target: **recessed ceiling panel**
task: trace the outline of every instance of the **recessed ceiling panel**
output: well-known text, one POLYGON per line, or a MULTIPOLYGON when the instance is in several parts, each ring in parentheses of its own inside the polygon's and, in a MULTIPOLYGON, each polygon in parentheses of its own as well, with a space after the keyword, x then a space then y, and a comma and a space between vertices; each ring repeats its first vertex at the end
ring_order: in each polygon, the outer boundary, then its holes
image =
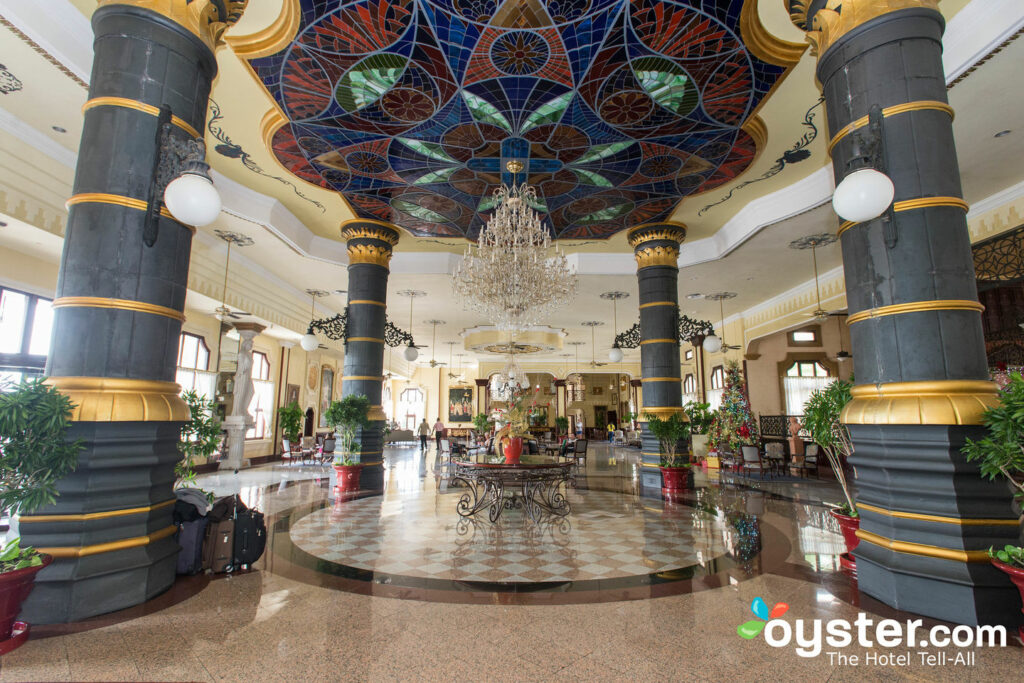
POLYGON ((432 0, 301 0, 303 22, 293 42, 280 53, 250 62, 289 120, 272 137, 273 154, 291 171, 305 180, 342 193, 361 216, 393 222, 420 236, 475 238, 494 205, 490 194, 503 182, 528 182, 538 187, 537 209, 547 213, 556 238, 605 238, 627 227, 666 218, 681 198, 712 189, 738 176, 755 158, 755 141, 741 127, 786 69, 755 59, 739 39, 742 0, 432 0), (523 161, 523 170, 513 175, 505 164, 512 159, 523 161))

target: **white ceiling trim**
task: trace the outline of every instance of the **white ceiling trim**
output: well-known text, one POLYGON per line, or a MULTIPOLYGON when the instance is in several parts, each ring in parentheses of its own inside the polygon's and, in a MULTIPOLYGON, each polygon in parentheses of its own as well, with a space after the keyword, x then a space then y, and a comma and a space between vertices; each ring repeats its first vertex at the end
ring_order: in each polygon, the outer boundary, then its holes
POLYGON ((1015 201, 1024 195, 1024 180, 973 204, 970 208, 967 214, 967 219, 969 220, 986 212, 998 208, 1015 201))
POLYGON ((1019 0, 973 0, 948 22, 943 39, 943 62, 947 84, 953 81, 1024 25, 1024 4, 1019 0))
POLYGON ((0 128, 57 162, 74 170, 78 155, 73 151, 66 148, 37 129, 14 115, 5 109, 0 108, 0 128))
POLYGON ((90 80, 93 57, 93 35, 90 22, 69 0, 0 0, 0 14, 63 65, 87 84, 90 80))

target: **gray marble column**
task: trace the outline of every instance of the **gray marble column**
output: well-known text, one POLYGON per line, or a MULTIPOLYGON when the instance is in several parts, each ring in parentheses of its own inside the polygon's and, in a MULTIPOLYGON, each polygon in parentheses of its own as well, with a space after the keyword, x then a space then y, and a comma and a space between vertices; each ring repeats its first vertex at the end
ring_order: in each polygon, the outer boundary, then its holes
POLYGON ((371 426, 361 431, 357 439, 361 446, 360 461, 363 465, 360 481, 361 489, 378 490, 383 489, 383 429, 386 419, 381 406, 385 336, 387 283, 392 249, 399 241, 399 232, 396 227, 379 221, 356 219, 343 223, 341 234, 346 239, 349 261, 347 336, 341 396, 366 395, 371 405, 371 426))
POLYGON ((852 401, 842 413, 855 444, 856 497, 861 515, 860 543, 855 552, 859 590, 902 610, 966 624, 1016 621, 1019 617, 1019 597, 1007 578, 988 563, 987 547, 1019 542, 1020 530, 1007 485, 981 479, 975 466, 967 463, 959 451, 966 438, 982 436, 981 412, 997 400, 997 388, 989 379, 967 226, 942 63, 943 20, 934 0, 903 0, 884 3, 844 0, 839 11, 823 8, 824 3, 791 2, 797 21, 807 30, 818 54, 817 74, 826 99, 831 154, 837 183, 848 173, 858 139, 868 133, 868 114, 876 107, 883 117, 886 171, 896 185, 892 216, 840 227, 853 355, 858 369, 852 401))
POLYGON ((165 209, 160 214, 155 244, 146 245, 143 234, 157 145, 159 110, 165 105, 171 109, 170 135, 180 139, 202 137, 210 88, 217 71, 213 50, 223 30, 237 19, 245 3, 199 0, 189 3, 102 0, 91 21, 95 35, 93 64, 56 292, 53 334, 46 373, 50 382, 76 403, 70 437, 84 442, 76 471, 60 482, 57 502, 21 519, 22 542, 54 555, 57 560, 38 575, 33 592, 23 606, 22 618, 34 624, 77 620, 142 603, 172 585, 178 548, 171 516, 180 428, 190 415, 174 380, 194 228, 175 221, 165 209))
POLYGON ((662 483, 659 469, 660 457, 659 441, 648 431, 643 415, 649 413, 663 417, 682 412, 682 402, 678 332, 678 259, 680 247, 686 236, 685 225, 671 223, 660 223, 641 226, 629 230, 627 237, 637 262, 641 343, 641 380, 643 407, 641 412, 642 464, 641 482, 645 495, 661 495, 662 483))

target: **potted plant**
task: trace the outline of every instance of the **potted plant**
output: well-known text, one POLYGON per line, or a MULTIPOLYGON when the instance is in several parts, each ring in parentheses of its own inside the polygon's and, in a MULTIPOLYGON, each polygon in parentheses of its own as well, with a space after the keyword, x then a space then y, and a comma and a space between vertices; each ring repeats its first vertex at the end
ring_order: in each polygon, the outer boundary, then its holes
MULTIPOLYGON (((189 407, 191 418, 181 427, 181 440, 177 446, 183 457, 175 466, 176 488, 194 486, 196 473, 194 467, 200 458, 205 462, 216 450, 221 440, 221 423, 215 412, 216 404, 193 391, 189 391, 182 394, 183 399, 189 407)), ((212 500, 213 494, 208 492, 208 497, 212 500)))
POLYGON ((564 436, 567 434, 569 426, 569 421, 568 417, 564 416, 559 416, 555 418, 555 424, 558 436, 564 436))
POLYGON ((715 415, 710 410, 710 404, 691 401, 684 404, 683 409, 689 420, 693 453, 695 459, 702 460, 707 458, 708 452, 709 431, 715 415))
POLYGON ((283 439, 287 440, 293 446, 299 443, 304 415, 297 402, 293 401, 290 405, 278 409, 278 415, 283 439))
POLYGON ((845 476, 842 458, 847 458, 854 452, 848 429, 839 421, 842 408, 851 400, 851 383, 836 379, 823 389, 813 392, 805 404, 803 424, 828 460, 834 474, 841 487, 845 497, 845 502, 831 505, 830 513, 838 522, 842 531, 847 551, 841 558, 842 565, 855 572, 855 561, 851 553, 859 543, 856 533, 859 528, 859 516, 845 476))
MULTIPOLYGON (((30 513, 43 506, 55 503, 58 494, 56 483, 76 468, 79 450, 83 447, 80 441, 69 442, 67 438, 73 407, 69 399, 39 378, 26 381, 7 393, 0 393, 0 502, 11 515, 30 513)), ((0 551, 0 656, 14 649, 27 639, 29 626, 16 620, 22 603, 31 591, 36 574, 52 562, 52 556, 39 553, 31 547, 20 547, 18 538, 11 538, 0 551)))
POLYGON ((689 436, 690 428, 689 424, 684 418, 684 414, 675 412, 666 419, 650 413, 646 414, 648 430, 658 439, 660 447, 660 468, 663 479, 663 489, 670 493, 686 489, 690 466, 686 461, 686 456, 677 454, 678 444, 689 436))
POLYGON ((362 464, 352 456, 358 456, 361 446, 356 441, 356 430, 369 427, 369 400, 364 394, 347 396, 331 403, 325 414, 325 419, 335 432, 336 437, 336 449, 333 466, 336 471, 339 491, 351 491, 358 490, 362 464))
MULTIPOLYGON (((986 437, 978 441, 968 439, 962 450, 968 461, 977 463, 982 476, 991 479, 1004 478, 1016 489, 1015 496, 1019 503, 1024 504, 1024 422, 1021 418, 1024 413, 1024 379, 1020 373, 1011 373, 1001 393, 999 403, 984 412, 982 422, 989 432, 986 437)), ((1001 550, 989 549, 989 555, 993 565, 1010 576, 1011 581, 1018 587, 1024 602, 1024 547, 1007 545, 1001 550)), ((1024 626, 1020 626, 1020 635, 1024 640, 1024 626)))

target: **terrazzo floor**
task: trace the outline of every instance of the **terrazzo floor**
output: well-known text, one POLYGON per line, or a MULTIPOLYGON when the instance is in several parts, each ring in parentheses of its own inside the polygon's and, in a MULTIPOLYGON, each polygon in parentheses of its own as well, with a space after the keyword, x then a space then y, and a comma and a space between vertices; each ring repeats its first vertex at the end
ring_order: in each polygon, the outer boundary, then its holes
MULTIPOLYGON (((459 534, 453 496, 444 492, 444 476, 430 451, 390 449, 385 495, 342 501, 334 499, 330 471, 315 467, 270 466, 202 477, 200 484, 221 494, 234 493, 267 513, 270 536, 265 556, 252 571, 236 575, 183 577, 170 592, 146 605, 71 626, 37 628, 28 644, 0 659, 0 680, 377 681, 479 680, 484 681, 1021 681, 1024 650, 1018 645, 976 649, 972 666, 925 666, 913 655, 908 666, 840 665, 825 656, 802 658, 791 648, 771 648, 761 636, 748 640, 737 636, 737 626, 751 619, 754 598, 789 604, 787 618, 854 620, 861 611, 877 618, 911 619, 857 592, 855 581, 838 570, 842 539, 821 501, 837 499, 838 489, 831 482, 735 482, 729 477, 696 475, 697 490, 674 504, 636 496, 637 452, 597 445, 577 478, 582 486, 569 494, 573 510, 559 544, 547 530, 537 538, 525 520, 509 514, 498 527, 459 534), (454 561, 464 551, 469 562, 454 561)), ((864 657, 869 651, 854 645, 842 651, 864 657)))

